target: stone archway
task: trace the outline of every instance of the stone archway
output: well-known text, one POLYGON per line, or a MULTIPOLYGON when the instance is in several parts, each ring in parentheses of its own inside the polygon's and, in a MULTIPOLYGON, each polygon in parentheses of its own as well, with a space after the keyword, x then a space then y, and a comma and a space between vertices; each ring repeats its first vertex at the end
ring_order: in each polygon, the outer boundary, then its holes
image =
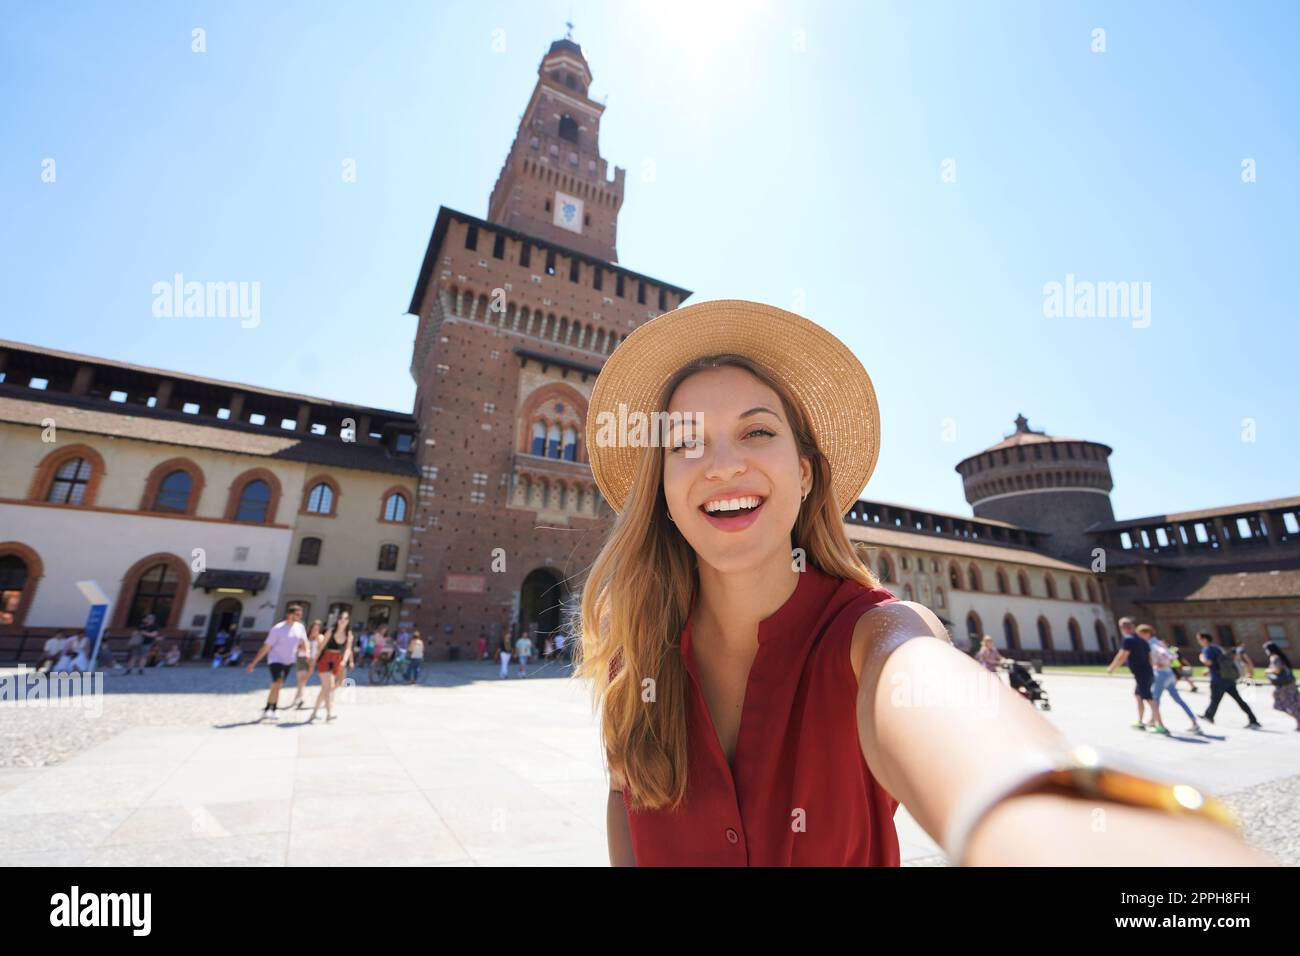
POLYGON ((533 628, 534 652, 539 657, 545 637, 564 623, 562 613, 568 596, 568 591, 560 574, 548 568, 537 568, 528 574, 521 585, 519 606, 518 633, 521 638, 533 628))

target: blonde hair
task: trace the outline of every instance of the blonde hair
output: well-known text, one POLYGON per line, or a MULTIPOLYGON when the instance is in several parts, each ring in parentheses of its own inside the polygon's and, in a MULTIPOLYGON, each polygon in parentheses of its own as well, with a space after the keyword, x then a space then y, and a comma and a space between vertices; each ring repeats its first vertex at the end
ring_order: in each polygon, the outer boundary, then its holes
MULTIPOLYGON (((653 809, 678 806, 686 793, 688 676, 680 651, 680 636, 698 588, 695 552, 668 517, 662 482, 664 448, 657 441, 641 455, 624 507, 589 572, 582 593, 575 646, 575 675, 590 681, 609 767, 624 777, 632 806, 653 809)), ((657 410, 664 411, 676 388, 692 374, 731 366, 748 372, 779 395, 800 457, 808 459, 812 469, 812 486, 791 530, 792 547, 802 548, 808 562, 830 576, 854 580, 871 589, 880 584, 847 537, 833 490, 829 463, 819 450, 806 414, 787 390, 743 356, 726 354, 697 359, 678 371, 661 392, 657 410)))
POLYGON ((984 634, 981 639, 981 645, 990 647, 994 646, 994 640, 992 636, 988 634, 984 634))

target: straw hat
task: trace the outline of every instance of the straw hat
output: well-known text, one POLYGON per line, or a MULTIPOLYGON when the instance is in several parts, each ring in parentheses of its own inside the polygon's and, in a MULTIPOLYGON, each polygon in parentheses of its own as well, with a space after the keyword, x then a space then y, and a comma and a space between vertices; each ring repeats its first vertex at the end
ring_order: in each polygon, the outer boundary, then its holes
POLYGON ((645 448, 624 442, 598 444, 599 423, 618 423, 622 405, 624 419, 637 411, 645 416, 661 410, 658 398, 670 379, 684 366, 697 358, 722 353, 741 354, 787 388, 809 417, 817 445, 830 464, 835 498, 843 515, 852 506, 873 471, 878 457, 880 433, 878 404, 870 378, 854 354, 834 335, 808 319, 772 306, 741 300, 714 300, 694 304, 663 314, 632 331, 606 361, 593 389, 586 421, 586 445, 594 476, 606 500, 616 512, 621 512, 632 486, 639 457, 645 448))

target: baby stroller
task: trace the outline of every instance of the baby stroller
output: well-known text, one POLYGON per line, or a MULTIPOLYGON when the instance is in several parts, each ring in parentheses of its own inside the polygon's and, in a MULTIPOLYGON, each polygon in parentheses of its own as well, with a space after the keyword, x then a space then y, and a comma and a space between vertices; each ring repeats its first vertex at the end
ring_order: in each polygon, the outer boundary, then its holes
POLYGON ((1019 662, 1012 660, 1009 666, 1009 680, 1011 688, 1019 693, 1032 703, 1040 706, 1042 710, 1047 711, 1051 709, 1050 701, 1047 693, 1039 682, 1034 679, 1029 669, 1019 662))

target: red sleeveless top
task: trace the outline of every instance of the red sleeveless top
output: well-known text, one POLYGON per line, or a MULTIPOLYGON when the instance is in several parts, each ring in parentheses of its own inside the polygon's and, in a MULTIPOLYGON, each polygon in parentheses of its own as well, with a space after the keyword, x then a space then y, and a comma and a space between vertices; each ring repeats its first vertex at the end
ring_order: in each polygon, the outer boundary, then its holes
POLYGON ((900 866, 900 850, 892 816, 899 803, 877 783, 861 753, 856 724, 857 681, 851 665, 850 644, 856 622, 866 610, 896 598, 884 588, 869 589, 854 581, 835 578, 809 565, 786 603, 758 626, 758 649, 748 677, 732 768, 728 765, 700 687, 690 642, 694 605, 683 628, 679 645, 689 675, 687 788, 683 802, 674 810, 631 810, 630 794, 624 793, 636 863, 643 866, 900 866))

